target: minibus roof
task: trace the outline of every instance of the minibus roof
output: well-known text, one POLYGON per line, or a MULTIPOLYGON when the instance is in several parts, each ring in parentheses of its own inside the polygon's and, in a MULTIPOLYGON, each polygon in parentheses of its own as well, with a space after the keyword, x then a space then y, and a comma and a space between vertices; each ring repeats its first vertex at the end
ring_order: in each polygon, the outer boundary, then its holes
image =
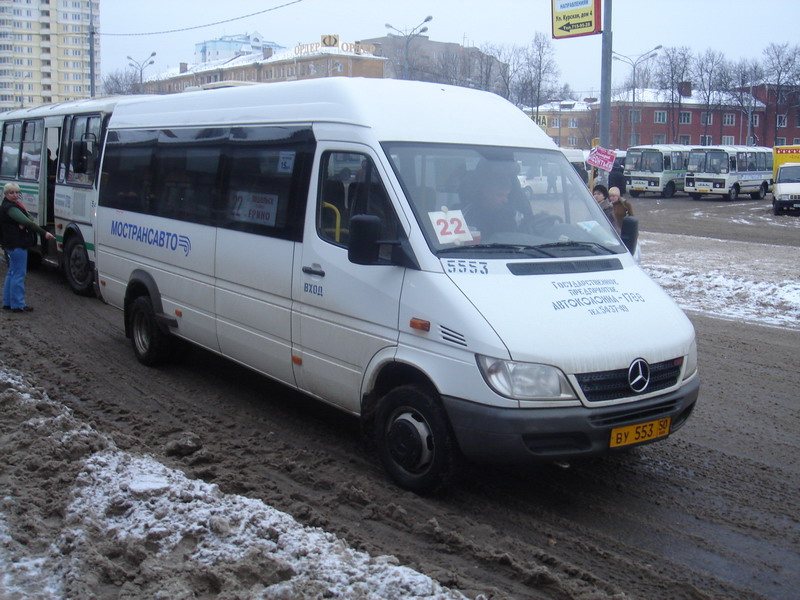
POLYGON ((556 148, 554 142, 519 109, 496 94, 448 85, 402 80, 334 77, 173 94, 123 105, 113 113, 110 128, 134 128, 243 125, 248 124, 288 124, 339 123, 371 128, 378 141, 415 141, 449 143, 466 143, 501 146, 556 148))

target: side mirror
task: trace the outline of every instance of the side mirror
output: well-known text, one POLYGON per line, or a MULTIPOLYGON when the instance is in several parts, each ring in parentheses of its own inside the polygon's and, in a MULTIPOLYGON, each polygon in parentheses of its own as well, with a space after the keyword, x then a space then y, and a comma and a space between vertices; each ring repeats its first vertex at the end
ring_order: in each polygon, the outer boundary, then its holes
POLYGON ((351 217, 349 227, 349 235, 348 258, 353 264, 372 265, 378 262, 380 249, 379 240, 381 229, 381 222, 379 217, 375 215, 360 214, 351 217))
POLYGON ((638 240, 639 230, 639 223, 637 217, 629 216, 625 216, 623 220, 621 231, 621 237, 623 242, 633 256, 635 252, 638 240))

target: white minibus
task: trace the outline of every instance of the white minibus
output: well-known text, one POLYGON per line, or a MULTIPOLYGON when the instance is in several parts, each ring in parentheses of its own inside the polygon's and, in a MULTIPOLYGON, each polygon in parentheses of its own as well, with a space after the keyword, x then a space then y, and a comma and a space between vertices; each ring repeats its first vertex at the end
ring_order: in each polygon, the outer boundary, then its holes
POLYGON ((104 300, 124 311, 124 326, 138 361, 150 365, 168 359, 176 341, 190 341, 361 418, 385 468, 397 485, 421 493, 431 493, 449 485, 462 459, 491 463, 572 461, 666 438, 687 422, 699 391, 695 334, 687 317, 630 256, 638 233, 635 218, 626 222, 621 240, 566 157, 522 111, 495 94, 433 83, 336 77, 179 94, 118 107, 110 120, 96 223, 98 285, 104 300), (528 200, 518 183, 521 170, 544 164, 555 164, 558 192, 528 200))
POLYGON ((0 165, 0 186, 10 182, 18 183, 22 192, 22 203, 37 223, 55 236, 56 240, 45 244, 39 243, 29 251, 29 261, 34 266, 42 262, 63 268, 68 283, 76 294, 91 295, 94 287, 94 247, 93 218, 97 202, 98 170, 103 139, 109 116, 117 104, 136 99, 129 96, 74 101, 14 110, 0 114, 0 145, 2 149, 2 161, 0 165))
POLYGON ((713 194, 720 195, 727 200, 736 200, 740 194, 747 193, 754 199, 763 199, 772 188, 773 182, 773 148, 748 146, 713 146, 693 148, 690 152, 684 184, 685 191, 694 199, 699 199, 703 195, 713 194))
POLYGON ((645 193, 655 193, 664 198, 671 198, 678 191, 683 191, 687 164, 690 146, 678 145, 661 144, 631 147, 627 150, 624 170, 628 192, 633 198, 645 193))

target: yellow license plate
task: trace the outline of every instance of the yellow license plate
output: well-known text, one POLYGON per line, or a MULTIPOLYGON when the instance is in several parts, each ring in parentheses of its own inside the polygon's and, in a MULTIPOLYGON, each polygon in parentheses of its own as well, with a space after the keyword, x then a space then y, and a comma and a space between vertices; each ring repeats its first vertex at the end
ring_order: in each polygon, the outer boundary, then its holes
POLYGON ((620 447, 643 442, 666 436, 670 433, 671 417, 629 426, 611 429, 610 447, 620 447))

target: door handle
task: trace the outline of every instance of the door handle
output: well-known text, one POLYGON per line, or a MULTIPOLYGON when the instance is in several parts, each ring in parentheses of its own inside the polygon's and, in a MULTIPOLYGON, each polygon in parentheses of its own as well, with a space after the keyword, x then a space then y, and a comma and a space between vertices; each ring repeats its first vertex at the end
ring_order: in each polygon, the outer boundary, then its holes
POLYGON ((302 272, 306 274, 318 276, 323 277, 325 276, 325 272, 323 270, 319 269, 312 268, 312 267, 311 267, 306 266, 302 267, 302 272))

